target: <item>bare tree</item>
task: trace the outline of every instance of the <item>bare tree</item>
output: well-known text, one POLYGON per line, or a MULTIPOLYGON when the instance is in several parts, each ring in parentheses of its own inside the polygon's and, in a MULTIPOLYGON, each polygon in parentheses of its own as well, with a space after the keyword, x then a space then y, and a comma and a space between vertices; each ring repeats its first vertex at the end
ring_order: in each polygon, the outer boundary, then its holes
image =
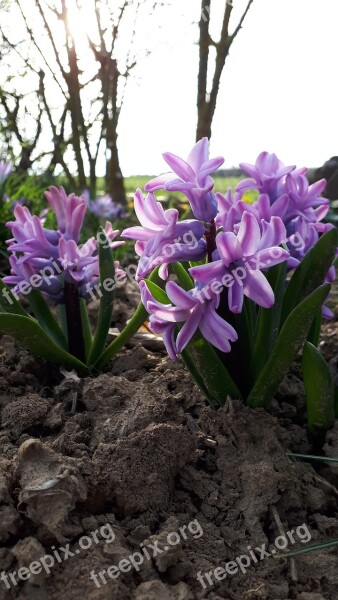
POLYGON ((240 30, 242 26, 253 0, 248 0, 246 7, 240 18, 238 23, 232 33, 229 32, 229 27, 230 19, 233 8, 233 0, 226 0, 225 5, 220 38, 218 42, 214 41, 210 34, 211 0, 202 0, 201 5, 201 15, 199 25, 200 32, 199 39, 199 63, 197 100, 198 118, 196 137, 196 142, 203 137, 211 138, 211 129, 216 107, 222 73, 233 42, 240 30), (210 47, 215 48, 216 55, 213 67, 210 66, 210 47), (208 80, 210 76, 212 80, 211 89, 208 89, 208 80))
POLYGON ((6 50, 6 56, 20 64, 23 70, 31 74, 34 85, 35 103, 40 109, 35 118, 36 128, 29 142, 25 143, 20 128, 25 125, 19 118, 19 106, 24 104, 25 93, 17 91, 18 81, 14 76, 7 77, 7 82, 3 83, 0 98, 7 126, 22 148, 30 148, 27 168, 38 158, 49 156, 47 170, 52 172, 59 164, 72 185, 76 182, 78 189, 88 187, 94 197, 97 185, 97 164, 105 156, 106 168, 106 189, 118 203, 126 200, 118 150, 118 125, 128 79, 139 58, 136 41, 139 14, 151 13, 158 3, 152 0, 14 0, 13 5, 22 23, 25 34, 19 41, 3 21, 0 25, 1 48, 6 50), (39 154, 39 139, 41 143, 41 123, 43 123, 45 140, 47 127, 49 132, 49 150, 39 154), (80 18, 86 15, 86 23, 92 25, 77 31, 74 27, 74 13, 80 18), (76 173, 68 164, 76 165, 76 173), (11 106, 7 103, 10 95, 11 106))

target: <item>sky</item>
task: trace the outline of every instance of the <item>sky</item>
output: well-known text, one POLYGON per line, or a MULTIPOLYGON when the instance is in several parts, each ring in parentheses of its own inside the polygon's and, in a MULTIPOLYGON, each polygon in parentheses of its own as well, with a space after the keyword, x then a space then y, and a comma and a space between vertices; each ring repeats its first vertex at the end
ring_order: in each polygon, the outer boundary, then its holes
MULTIPOLYGON (((243 26, 233 44, 223 72, 211 139, 211 156, 224 156, 226 167, 238 166, 240 162, 254 163, 260 151, 275 152, 284 163, 312 167, 319 166, 333 155, 338 155, 338 34, 338 0, 254 0, 243 26)), ((123 175, 156 175, 167 170, 161 153, 169 151, 186 158, 195 141, 197 115, 196 104, 198 61, 198 28, 201 0, 162 0, 163 5, 152 14, 140 18, 137 41, 143 54, 129 80, 120 119, 118 145, 123 175), (143 51, 145 47, 151 51, 147 56, 143 51)), ((76 14, 70 17, 73 30, 80 40, 86 40, 82 30, 93 31, 93 19, 88 0, 81 0, 84 8, 82 22, 76 14)), ((218 40, 226 0, 211 0, 211 31, 213 39, 218 40)), ((16 27, 12 26, 13 17, 10 11, 1 15, 7 20, 12 39, 25 40, 25 30, 16 17, 16 27)), ((34 80, 20 76, 14 80, 19 81, 27 98, 27 112, 24 119, 29 129, 29 115, 35 111, 27 91, 34 80)), ((235 28, 248 0, 232 0, 233 6, 230 29, 235 28)), ((130 37, 130 33, 122 36, 120 43, 121 57, 129 51, 130 37)), ((103 152, 97 168, 97 175, 104 175, 105 159, 103 152)), ((125 29, 133 27, 134 17, 132 13, 125 29)), ((51 87, 52 103, 58 103, 57 96, 51 87)), ((11 68, 19 72, 14 58, 11 68)), ((32 62, 35 55, 33 46, 31 50, 32 62)), ((42 37, 40 43, 47 50, 42 37)))
MULTIPOLYGON (((242 29, 234 42, 223 73, 211 140, 211 155, 224 155, 226 167, 234 166, 242 162, 253 162, 262 149, 276 153, 284 163, 306 166, 319 166, 331 156, 338 154, 338 73, 338 0, 254 0, 242 29)), ((156 48, 139 66, 137 78, 130 82, 121 118, 119 132, 119 145, 122 169, 125 175, 159 173, 167 170, 161 154, 168 150, 186 158, 195 140, 197 71, 198 65, 198 18, 200 0, 172 0, 172 6, 165 9, 162 17, 155 17, 142 24, 145 34, 156 48)), ((210 7, 214 15, 213 32, 216 38, 224 4, 223 0, 214 0, 210 7)), ((241 0, 233 0, 233 24, 245 3, 241 0)))

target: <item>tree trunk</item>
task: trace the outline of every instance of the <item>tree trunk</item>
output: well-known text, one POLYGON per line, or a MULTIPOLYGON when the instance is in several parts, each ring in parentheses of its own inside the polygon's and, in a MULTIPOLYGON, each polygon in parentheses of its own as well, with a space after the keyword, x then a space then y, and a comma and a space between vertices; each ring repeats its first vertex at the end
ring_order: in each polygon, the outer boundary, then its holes
POLYGON ((205 137, 210 138, 212 125, 216 107, 222 73, 232 44, 242 26, 253 0, 247 0, 247 5, 235 29, 231 35, 229 32, 229 22, 233 7, 232 1, 227 1, 225 5, 222 27, 221 32, 220 39, 217 43, 211 38, 210 31, 210 0, 201 0, 201 16, 199 26, 200 31, 199 42, 199 65, 198 78, 197 101, 198 120, 196 134, 196 142, 205 137), (209 67, 210 51, 212 45, 216 50, 216 56, 213 71, 211 88, 209 94, 207 87, 209 67))
POLYGON ((124 179, 120 167, 118 149, 116 143, 110 146, 111 156, 107 163, 106 184, 107 191, 111 196, 115 202, 125 205, 126 203, 126 197, 124 183, 124 179))
POLYGON ((196 142, 197 142, 204 137, 211 138, 211 132, 212 118, 211 120, 207 117, 205 117, 204 112, 205 111, 199 111, 198 114, 198 118, 196 134, 196 142))

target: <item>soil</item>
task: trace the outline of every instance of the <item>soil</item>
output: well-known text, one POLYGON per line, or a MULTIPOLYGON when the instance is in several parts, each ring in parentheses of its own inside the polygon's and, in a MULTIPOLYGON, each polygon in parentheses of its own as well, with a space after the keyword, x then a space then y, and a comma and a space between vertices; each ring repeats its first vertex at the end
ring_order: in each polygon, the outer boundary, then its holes
MULTIPOLYGON (((0 444, 0 572, 13 573, 56 551, 63 557, 65 547, 71 552, 51 568, 49 574, 37 573, 7 589, 4 581, 0 580, 0 600, 196 600, 206 598, 210 600, 338 600, 338 550, 332 548, 302 555, 291 559, 274 552, 275 538, 304 524, 311 535, 310 544, 338 539, 338 470, 334 463, 305 462, 288 456, 289 452, 311 453, 305 426, 304 394, 297 363, 282 384, 269 412, 245 408, 238 402, 229 400, 223 409, 215 411, 210 408, 180 361, 172 363, 159 343, 128 346, 102 375, 85 379, 63 372, 19 349, 10 337, 2 337, 0 354, 0 407, 1 421, 0 444), (253 562, 245 574, 240 570, 218 582, 213 574, 210 585, 204 576, 204 588, 197 578, 198 573, 212 572, 263 544, 272 556, 253 562), (148 556, 138 568, 121 568, 114 578, 106 577, 106 584, 99 578, 99 587, 90 576, 112 566, 148 548, 148 556), (168 546, 168 534, 174 534, 180 535, 180 544, 168 546)), ((321 347, 328 360, 338 354, 337 321, 331 321, 324 326, 321 347)), ((324 452, 329 456, 338 456, 338 431, 337 427, 328 434, 324 452)), ((306 546, 298 538, 289 550, 306 546)))

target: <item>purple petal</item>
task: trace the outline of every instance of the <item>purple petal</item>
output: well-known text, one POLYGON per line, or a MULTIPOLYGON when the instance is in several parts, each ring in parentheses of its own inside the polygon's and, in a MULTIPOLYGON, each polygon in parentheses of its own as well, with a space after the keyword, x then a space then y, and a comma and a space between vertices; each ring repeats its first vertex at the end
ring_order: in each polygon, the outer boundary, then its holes
POLYGON ((201 307, 199 307, 193 311, 188 319, 179 332, 176 339, 176 343, 178 352, 181 353, 190 341, 193 336, 196 333, 204 308, 201 304, 201 307))
POLYGON ((174 282, 171 281, 166 284, 166 292, 169 298, 172 303, 180 308, 185 309, 192 309, 196 306, 196 302, 190 293, 184 290, 174 282))
POLYGON ((197 184, 193 183, 191 183, 184 181, 179 180, 181 179, 173 179, 167 183, 165 187, 166 191, 179 191, 183 192, 187 190, 191 190, 195 188, 197 184))
POLYGON ((163 190, 168 182, 172 180, 173 176, 173 174, 171 173, 167 173, 152 179, 146 184, 145 184, 144 188, 146 192, 154 192, 159 190, 163 190))
POLYGON ((209 154, 209 141, 207 137, 204 137, 195 144, 190 153, 187 160, 188 164, 191 166, 195 173, 198 173, 202 165, 208 160, 209 154))
POLYGON ((254 179, 248 178, 239 182, 236 187, 236 191, 241 193, 249 189, 256 188, 257 184, 257 183, 254 179))
POLYGON ((261 238, 260 229, 257 219, 253 215, 246 211, 243 214, 237 238, 241 245, 244 256, 251 256, 256 250, 259 244, 261 238))
POLYGON ((259 173, 258 169, 254 166, 250 164, 246 163, 240 163, 239 165, 240 169, 250 176, 250 177, 255 184, 258 179, 259 179, 259 173))
POLYGON ((267 248, 256 253, 250 265, 254 270, 268 268, 275 265, 285 261, 289 258, 289 254, 290 253, 278 246, 267 248))
POLYGON ((216 158, 206 161, 202 166, 199 172, 198 171, 197 181, 200 186, 203 187, 205 186, 206 179, 209 174, 215 172, 224 162, 224 158, 222 157, 216 157, 216 158))
POLYGON ((263 235, 259 244, 259 249, 269 248, 270 247, 279 245, 286 242, 286 230, 284 224, 280 218, 273 216, 268 224, 264 223, 266 227, 263 231, 263 235))
POLYGON ((151 301, 147 303, 147 310, 153 314, 158 318, 162 320, 174 323, 186 321, 190 315, 189 311, 170 306, 169 304, 167 307, 163 304, 160 308, 158 304, 151 301))
POLYGON ((221 351, 228 352, 231 350, 229 340, 233 342, 237 341, 238 337, 236 332, 233 327, 218 315, 211 304, 209 304, 204 315, 200 322, 199 328, 204 338, 221 351))
POLYGON ((228 290, 228 304, 230 311, 237 314, 241 313, 243 305, 244 295, 243 285, 238 283, 236 280, 234 283, 228 290))
POLYGON ((207 284, 213 279, 218 279, 223 276, 224 270, 223 263, 219 260, 214 262, 203 265, 196 266, 188 269, 191 276, 197 281, 203 284, 207 284))
POLYGON ((164 159, 171 168, 174 173, 180 177, 184 181, 195 181, 195 174, 193 170, 188 163, 179 157, 173 154, 169 153, 164 153, 163 156, 164 159))
POLYGON ((233 232, 222 232, 217 235, 216 240, 217 249, 221 258, 222 262, 228 267, 231 263, 237 260, 242 258, 243 254, 242 248, 239 241, 233 232))
POLYGON ((275 300, 273 291, 265 276, 258 270, 253 271, 247 271, 247 276, 243 282, 244 286, 244 294, 254 302, 261 306, 265 308, 269 308, 273 305, 275 300))

